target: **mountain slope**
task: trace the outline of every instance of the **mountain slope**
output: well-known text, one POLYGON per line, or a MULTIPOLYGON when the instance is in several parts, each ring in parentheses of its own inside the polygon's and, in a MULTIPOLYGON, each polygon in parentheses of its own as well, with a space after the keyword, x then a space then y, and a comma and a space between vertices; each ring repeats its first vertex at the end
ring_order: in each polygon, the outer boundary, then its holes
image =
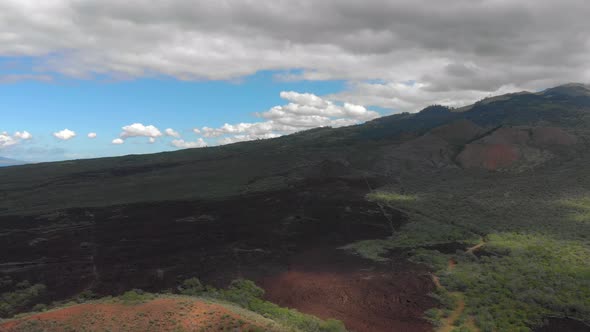
POLYGON ((381 156, 375 152, 402 144, 427 133, 434 128, 458 121, 468 121, 486 130, 507 126, 525 126, 558 127, 568 131, 590 129, 589 107, 577 98, 563 100, 562 95, 516 94, 495 101, 475 104, 467 112, 454 112, 442 106, 430 107, 416 114, 401 114, 380 118, 362 125, 343 128, 320 128, 275 139, 234 144, 225 146, 146 155, 40 164, 1 170, 0 175, 12 180, 0 185, 0 190, 6 193, 8 199, 0 203, 0 213, 24 212, 78 206, 104 206, 137 202, 182 199, 210 199, 273 189, 285 189, 312 174, 318 174, 325 160, 344 164, 347 172, 370 177, 382 177, 381 170, 376 171, 374 165, 379 164, 381 156), (14 206, 13 194, 18 198, 19 207, 14 206))
POLYGON ((586 169, 590 159, 590 94, 584 85, 567 85, 537 93, 521 93, 489 98, 462 109, 431 106, 416 114, 397 114, 346 128, 321 128, 269 140, 157 154, 27 165, 0 170, 0 230, 0 274, 13 280, 2 292, 23 280, 46 284, 52 299, 68 297, 88 288, 105 295, 136 288, 156 291, 177 286, 178 280, 194 276, 220 287, 237 278, 253 279, 267 291, 266 298, 327 319, 337 318, 356 331, 432 330, 434 326, 422 318, 425 313, 432 324, 443 320, 444 309, 452 311, 458 298, 464 302, 466 314, 454 325, 499 331, 528 330, 541 326, 547 317, 570 317, 590 323, 588 267, 584 259, 590 255, 590 192, 590 172, 586 169), (296 297, 284 289, 297 289, 296 297))

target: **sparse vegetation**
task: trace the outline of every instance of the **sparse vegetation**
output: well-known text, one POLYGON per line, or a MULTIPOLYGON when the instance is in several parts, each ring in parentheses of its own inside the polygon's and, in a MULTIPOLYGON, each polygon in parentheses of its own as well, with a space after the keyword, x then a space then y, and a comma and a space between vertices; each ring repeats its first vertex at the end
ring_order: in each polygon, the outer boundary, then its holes
MULTIPOLYGON (((221 306, 238 315, 268 328, 266 329, 250 324, 227 313, 209 310, 204 313, 210 323, 201 329, 205 331, 216 330, 227 331, 245 327, 244 331, 290 331, 313 332, 345 332, 346 330, 342 322, 335 320, 322 320, 310 315, 304 314, 292 309, 282 308, 261 298, 265 292, 251 281, 242 279, 233 281, 227 289, 217 289, 210 286, 204 287, 197 278, 191 278, 184 281, 179 289, 180 293, 195 299, 191 301, 189 297, 178 297, 174 295, 153 294, 140 290, 130 290, 117 297, 111 297, 95 299, 86 292, 76 297, 79 303, 84 299, 86 303, 93 305, 102 304, 123 305, 132 307, 142 305, 158 299, 173 299, 178 303, 178 307, 175 311, 159 312, 164 318, 153 319, 145 312, 139 312, 135 315, 138 320, 145 321, 153 328, 178 325, 177 331, 184 331, 177 317, 185 319, 192 319, 185 313, 195 306, 195 301, 221 306)), ((51 326, 58 326, 65 329, 73 329, 74 322, 66 321, 59 322, 53 321, 34 321, 24 321, 17 331, 42 331, 51 326)), ((114 326, 124 331, 133 331, 134 322, 118 322, 114 316, 110 322, 104 315, 88 312, 84 324, 94 325, 98 323, 114 326)), ((42 312, 49 310, 57 310, 77 305, 76 301, 66 303, 57 303, 52 306, 36 305, 33 311, 42 312)))
MULTIPOLYGON (((335 320, 330 320, 324 321, 313 316, 302 313, 292 309, 284 308, 263 299, 264 290, 257 286, 250 280, 239 279, 232 282, 227 289, 217 289, 207 286, 205 291, 197 294, 201 296, 234 303, 244 308, 260 314, 277 322, 284 326, 300 331, 313 332, 337 332, 346 331, 342 322, 335 320)), ((195 277, 187 280, 182 285, 191 284, 200 284, 195 277)))
POLYGON ((36 284, 32 285, 26 280, 15 285, 13 290, 0 294, 0 317, 10 317, 19 312, 33 307, 41 301, 45 295, 46 291, 46 287, 41 284, 36 284))
POLYGON ((120 297, 119 295, 118 299, 125 304, 137 304, 152 300, 156 297, 155 296, 154 294, 137 289, 136 289, 125 292, 120 297))

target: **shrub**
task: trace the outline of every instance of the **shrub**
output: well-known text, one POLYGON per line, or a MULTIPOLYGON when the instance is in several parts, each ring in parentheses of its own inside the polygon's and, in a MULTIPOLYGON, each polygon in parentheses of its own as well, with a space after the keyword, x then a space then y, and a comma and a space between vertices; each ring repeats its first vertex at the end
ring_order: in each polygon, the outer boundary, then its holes
POLYGON ((0 317, 9 317, 21 311, 28 309, 32 306, 40 301, 46 295, 46 286, 41 284, 32 285, 27 281, 18 283, 15 290, 11 292, 7 292, 0 295, 0 317))
POLYGON ((78 294, 77 298, 76 296, 76 301, 79 303, 83 303, 90 300, 98 298, 97 297, 97 295, 93 292, 90 290, 86 290, 78 294))
POLYGON ((263 300, 264 290, 251 281, 243 279, 233 280, 227 289, 219 289, 209 286, 204 287, 197 278, 192 278, 184 281, 179 288, 182 294, 189 295, 197 295, 230 302, 252 311, 292 329, 309 332, 342 332, 346 330, 342 322, 335 320, 330 320, 324 321, 316 317, 298 312, 298 311, 280 307, 273 303, 263 300))
POLYGON ((202 284, 198 278, 191 278, 183 281, 183 282, 179 288, 181 294, 186 295, 193 296, 197 296, 201 294, 205 291, 205 287, 202 284))
POLYGON ((256 285, 255 283, 249 280, 241 279, 232 281, 229 287, 229 290, 238 293, 244 294, 244 295, 256 298, 262 298, 264 295, 264 290, 256 285))
POLYGON ((48 309, 47 305, 43 304, 35 304, 37 305, 33 306, 32 311, 37 312, 43 312, 47 310, 48 309))
POLYGON ((119 298, 123 303, 128 304, 135 304, 145 302, 154 299, 155 297, 153 294, 145 292, 142 290, 138 289, 134 289, 126 292, 119 297, 119 298))

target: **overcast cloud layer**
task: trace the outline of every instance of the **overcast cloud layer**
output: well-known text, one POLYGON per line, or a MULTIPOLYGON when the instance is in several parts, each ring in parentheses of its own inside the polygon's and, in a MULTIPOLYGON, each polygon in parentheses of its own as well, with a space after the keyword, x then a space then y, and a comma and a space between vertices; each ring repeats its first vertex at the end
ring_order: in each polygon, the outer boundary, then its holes
POLYGON ((344 98, 411 111, 416 104, 415 97, 430 99, 468 99, 504 88, 542 88, 561 82, 590 80, 590 19, 590 7, 586 0, 518 0, 458 0, 438 1, 344 0, 304 1, 259 0, 193 1, 171 0, 154 3, 115 0, 89 1, 54 0, 44 1, 9 0, 0 2, 0 55, 47 56, 38 66, 38 70, 84 77, 96 72, 129 77, 164 74, 184 79, 230 79, 264 70, 302 69, 303 73, 282 75, 282 79, 343 79, 353 81, 379 80, 385 84, 352 83, 344 98), (421 83, 416 89, 399 88, 399 83, 408 81, 421 83))
MULTIPOLYGON (((434 102, 458 107, 489 95, 526 89, 536 90, 567 82, 590 82, 590 6, 586 0, 487 0, 407 1, 385 0, 251 0, 197 1, 170 0, 147 3, 143 1, 3 0, 0 4, 0 56, 36 56, 34 71, 30 73, 0 77, 0 83, 27 80, 50 81, 55 73, 82 78, 105 74, 117 78, 137 78, 164 74, 183 80, 231 80, 265 70, 278 71, 277 80, 346 80, 347 90, 322 98, 336 102, 414 112, 434 102)), ((279 107, 261 115, 266 124, 290 126, 294 122, 287 109, 279 107)), ((243 138, 270 137, 278 131, 257 132, 227 127, 203 131, 205 137, 212 137, 221 130, 233 130, 243 138)), ((321 114, 306 115, 298 113, 298 120, 309 120, 321 114)), ((121 138, 136 136, 139 132, 127 129, 121 138)), ((153 141, 157 136, 153 132, 145 135, 153 141)))

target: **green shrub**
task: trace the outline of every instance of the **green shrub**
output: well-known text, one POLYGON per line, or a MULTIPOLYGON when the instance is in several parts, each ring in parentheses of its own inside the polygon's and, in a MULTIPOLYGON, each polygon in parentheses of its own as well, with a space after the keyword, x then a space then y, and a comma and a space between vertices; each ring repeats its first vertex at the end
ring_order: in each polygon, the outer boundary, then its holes
POLYGON ((185 279, 179 288, 181 294, 186 295, 193 296, 197 296, 201 294, 205 291, 205 287, 202 284, 199 279, 195 277, 196 278, 185 279))
POLYGON ((4 293, 0 295, 0 317, 10 317, 17 313, 30 308, 35 304, 42 300, 46 293, 46 286, 41 284, 32 285, 27 281, 25 281, 17 284, 14 291, 4 293))
POLYGON ((90 290, 86 290, 78 294, 77 298, 76 296, 76 300, 78 303, 82 303, 98 298, 97 294, 96 294, 90 290))
POLYGON ((155 295, 144 291, 139 289, 135 289, 126 292, 120 296, 119 295, 119 300, 126 304, 136 304, 144 302, 151 300, 155 298, 155 295))
POLYGON ((43 312, 47 310, 48 308, 48 306, 44 304, 37 304, 33 306, 32 311, 35 312, 43 312))
POLYGON ((264 295, 264 290, 256 285, 255 283, 249 280, 242 279, 233 280, 228 288, 232 293, 242 294, 245 296, 253 298, 262 298, 264 295))

